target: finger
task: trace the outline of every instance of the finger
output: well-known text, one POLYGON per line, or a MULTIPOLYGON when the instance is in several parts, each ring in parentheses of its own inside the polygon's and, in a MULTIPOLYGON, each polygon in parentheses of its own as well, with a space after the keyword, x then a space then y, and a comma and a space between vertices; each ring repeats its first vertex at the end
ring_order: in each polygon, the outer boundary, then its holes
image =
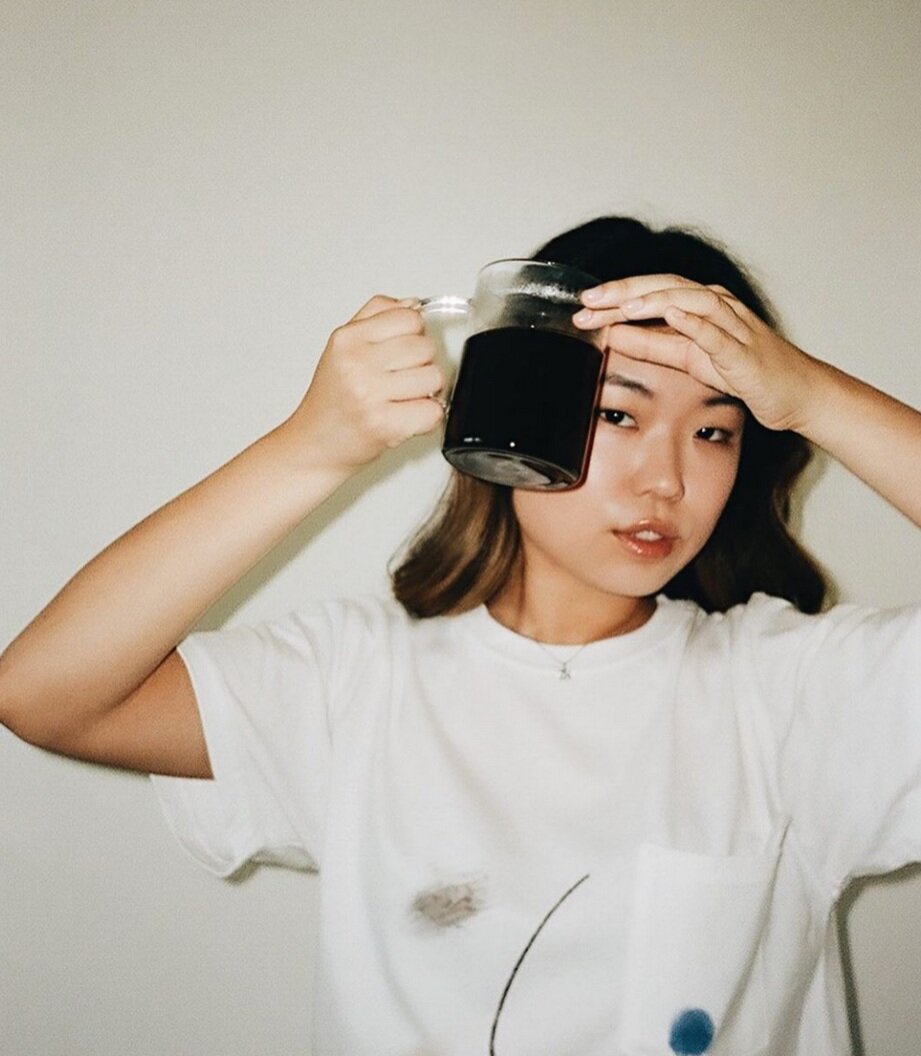
POLYGON ((767 325, 763 319, 731 291, 722 286, 714 285, 710 288, 723 295, 724 299, 728 305, 743 322, 753 329, 767 325))
POLYGON ((424 331, 423 321, 419 312, 411 308, 397 305, 386 308, 362 319, 353 321, 345 325, 349 340, 374 344, 380 344, 399 337, 414 335, 421 335, 424 331))
POLYGON ((732 291, 720 284, 708 284, 706 288, 712 290, 722 296, 725 301, 733 308, 744 308, 748 310, 740 298, 732 291))
POLYGON ((401 336, 382 342, 373 344, 368 350, 368 354, 376 366, 385 371, 398 371, 416 367, 422 367, 435 362, 437 348, 433 340, 425 334, 401 336))
POLYGON ((722 391, 728 391, 726 382, 706 351, 697 346, 689 336, 671 331, 646 329, 629 324, 612 327, 609 336, 609 346, 612 351, 633 359, 654 363, 688 373, 704 384, 722 391))
POLYGON ((627 321, 629 317, 622 309, 623 303, 641 298, 658 291, 677 288, 704 289, 700 284, 674 274, 653 274, 628 277, 611 281, 583 291, 581 298, 585 306, 573 316, 573 322, 579 329, 592 330, 627 321))
POLYGON ((385 311, 398 307, 413 307, 419 304, 418 298, 405 298, 401 300, 385 295, 375 295, 358 310, 352 317, 350 322, 371 317, 385 311))
POLYGON ((619 307, 624 301, 643 296, 658 290, 683 286, 691 287, 700 285, 680 276, 669 274, 652 274, 648 275, 633 276, 603 283, 585 290, 581 294, 582 303, 591 309, 606 309, 619 307))
POLYGON ((621 307, 601 310, 582 309, 573 316, 572 320, 577 328, 588 331, 595 331, 605 327, 628 322, 635 326, 639 326, 660 320, 664 317, 662 312, 650 312, 648 317, 640 317, 635 311, 628 313, 621 307))
POLYGON ((616 308, 597 310, 586 308, 582 308, 572 316, 572 321, 577 328, 590 331, 601 329, 606 326, 624 322, 627 318, 620 308, 616 308))
POLYGON ((655 363, 676 369, 685 370, 689 340, 686 336, 659 330, 649 330, 626 324, 612 326, 609 335, 609 345, 610 349, 638 360, 655 363))
POLYGON ((743 342, 739 341, 721 327, 708 318, 688 313, 677 307, 671 307, 666 310, 665 319, 671 327, 705 352, 710 357, 718 369, 731 369, 733 356, 737 355, 743 342))
POLYGON ((410 401, 439 395, 445 384, 444 374, 435 364, 393 372, 386 376, 384 384, 384 393, 389 401, 410 401))
POLYGON ((435 399, 422 398, 391 404, 387 414, 390 425, 391 435, 399 438, 393 445, 412 436, 421 435, 433 431, 444 419, 444 405, 435 399))
POLYGON ((625 302, 621 307, 628 320, 665 319, 668 308, 675 307, 698 317, 709 319, 737 340, 744 343, 751 337, 750 330, 721 294, 711 289, 699 287, 681 287, 657 291, 625 302))
POLYGON ((714 291, 721 296, 727 306, 746 322, 748 318, 758 318, 754 314, 734 292, 719 284, 711 284, 706 287, 714 291))

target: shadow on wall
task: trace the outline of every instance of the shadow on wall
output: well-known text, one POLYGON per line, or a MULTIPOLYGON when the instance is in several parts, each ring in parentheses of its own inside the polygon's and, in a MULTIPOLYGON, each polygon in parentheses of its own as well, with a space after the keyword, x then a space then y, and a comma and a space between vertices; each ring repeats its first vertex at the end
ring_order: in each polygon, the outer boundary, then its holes
MULTIPOLYGON (((262 586, 277 574, 332 523, 356 502, 366 490, 399 471, 404 466, 428 456, 442 441, 439 433, 412 438, 393 450, 386 453, 350 479, 317 509, 313 512, 218 600, 197 622, 194 629, 203 631, 220 629, 262 586)), ((432 497, 432 507, 436 497, 432 497)))
POLYGON ((846 888, 839 901, 837 912, 837 929, 841 947, 849 1026, 853 1045, 853 1056, 866 1056, 861 1032, 859 1012, 859 998, 854 975, 852 958, 847 926, 848 917, 852 908, 861 894, 866 890, 900 883, 921 877, 921 862, 903 868, 883 876, 863 878, 854 881, 846 888))

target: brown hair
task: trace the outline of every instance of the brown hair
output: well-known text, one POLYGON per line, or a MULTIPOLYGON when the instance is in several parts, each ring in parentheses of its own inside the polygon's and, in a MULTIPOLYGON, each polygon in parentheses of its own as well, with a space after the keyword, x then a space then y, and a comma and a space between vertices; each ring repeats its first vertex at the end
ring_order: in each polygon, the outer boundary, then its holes
MULTIPOLYGON (((725 508, 711 536, 699 554, 662 589, 668 597, 692 599, 708 611, 729 609, 759 591, 788 599, 804 612, 819 612, 829 587, 821 567, 790 533, 791 493, 813 454, 809 442, 794 432, 767 430, 747 412, 737 479, 725 508)), ((390 574, 395 598, 415 617, 460 613, 488 601, 502 587, 520 557, 520 537, 509 488, 483 482, 452 470, 451 479, 433 514, 409 542, 390 574)), ((532 257, 574 265, 604 281, 640 274, 678 274, 704 284, 721 284, 778 331, 777 317, 753 280, 724 248, 690 230, 672 227, 658 232, 632 217, 601 217, 554 238, 532 257)))

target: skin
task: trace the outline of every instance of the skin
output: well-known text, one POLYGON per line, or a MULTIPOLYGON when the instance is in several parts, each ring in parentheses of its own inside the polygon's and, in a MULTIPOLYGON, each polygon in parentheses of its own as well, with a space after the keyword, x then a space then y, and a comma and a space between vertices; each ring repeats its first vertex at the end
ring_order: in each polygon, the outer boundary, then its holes
MULTIPOLYGON (((567 495, 515 493, 515 508, 522 526, 524 559, 519 570, 491 607, 494 615, 511 628, 532 637, 558 643, 575 643, 626 632, 646 620, 654 607, 648 596, 694 556, 709 534, 729 493, 734 472, 729 451, 716 448, 705 459, 694 454, 692 404, 706 394, 722 393, 742 401, 767 429, 796 431, 830 453, 910 519, 921 526, 921 416, 916 410, 811 356, 780 336, 723 287, 707 286, 673 275, 647 275, 609 282, 583 292, 584 309, 574 316, 574 324, 586 330, 606 328, 610 362, 626 375, 640 378, 655 394, 627 440, 615 440, 601 423, 584 485, 567 495), (623 516, 671 516, 679 530, 679 541, 667 559, 632 565, 610 538, 610 528, 623 516), (665 325, 629 325, 663 319, 665 325)), ((617 395, 615 403, 627 412, 634 408, 617 395)), ((603 406, 612 398, 606 388, 603 406)))
POLYGON ((653 595, 698 553, 709 537, 730 494, 738 468, 744 413, 735 402, 719 402, 722 394, 680 370, 631 359, 613 350, 610 354, 588 469, 581 486, 564 492, 514 491, 513 504, 521 531, 523 560, 516 574, 489 607, 495 618, 529 636, 552 643, 577 643, 623 633, 644 623, 654 609, 653 595), (654 528, 672 537, 667 553, 643 553, 626 528, 654 528))
MULTIPOLYGON (((24 740, 55 752, 136 770, 206 778, 212 774, 193 689, 176 648, 202 614, 343 483, 388 448, 440 426, 443 406, 434 398, 445 382, 413 302, 378 296, 332 333, 306 395, 288 418, 222 466, 131 528, 83 567, 0 655, 0 721, 24 740)), ((569 495, 515 496, 526 539, 526 559, 494 606, 497 617, 519 632, 554 643, 581 642, 629 630, 650 616, 650 594, 703 542, 732 483, 731 453, 696 443, 692 406, 705 393, 721 392, 743 400, 767 428, 794 428, 839 460, 917 524, 921 523, 921 414, 781 339, 725 291, 662 274, 609 283, 585 292, 576 326, 606 329, 613 362, 655 394, 649 403, 627 404, 637 393, 618 384, 606 409, 635 412, 636 430, 600 422, 588 481, 569 495), (611 528, 651 516, 676 525, 678 541, 665 559, 638 562, 611 537, 611 528), (632 327, 630 321, 665 319, 667 327, 632 327)))
POLYGON ((211 768, 193 688, 176 648, 203 613, 343 483, 386 450, 440 425, 443 407, 428 396, 442 388, 445 378, 435 362, 435 344, 425 336, 415 301, 376 296, 331 335, 306 394, 289 417, 208 476, 143 519, 99 553, 72 578, 0 655, 0 722, 25 741, 60 754, 138 771, 208 778, 211 768))
POLYGON ((721 286, 707 286, 673 275, 648 275, 613 281, 583 292, 584 309, 574 316, 574 324, 588 330, 608 327, 609 347, 633 359, 672 366, 713 387, 741 399, 766 428, 795 430, 839 461, 917 525, 921 526, 921 415, 917 410, 812 356, 779 335, 721 286), (664 318, 668 331, 629 326, 631 322, 664 318))

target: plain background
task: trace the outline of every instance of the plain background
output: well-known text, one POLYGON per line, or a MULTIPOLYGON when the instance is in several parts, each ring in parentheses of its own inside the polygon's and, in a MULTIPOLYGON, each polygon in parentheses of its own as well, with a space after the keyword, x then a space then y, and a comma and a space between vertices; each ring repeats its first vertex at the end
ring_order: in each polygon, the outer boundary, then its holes
MULTIPOLYGON (((476 268, 495 257, 526 254, 558 230, 607 211, 702 226, 750 263, 800 345, 916 405, 921 403, 919 299, 921 10, 916 2, 535 2, 392 3, 4 0, 1 6, 2 291, 0 645, 5 645, 81 565, 112 539, 281 421, 298 403, 329 332, 372 295, 470 294, 476 268)), ((0 746, 0 1035, 8 1056, 238 1056, 306 1054, 316 879, 301 873, 263 870, 243 883, 221 883, 196 870, 163 826, 148 780, 47 756, 1 732, 0 746)), ((313 597, 386 589, 385 562, 438 494, 446 470, 433 439, 414 443, 347 487, 214 607, 203 627, 278 615, 313 597)), ((921 1037, 921 876, 913 871, 848 892, 846 918, 866 1056, 914 1055, 921 1037)), ((828 462, 818 467, 802 511, 803 534, 838 580, 842 597, 886 606, 916 601, 921 590, 918 533, 862 485, 828 462)))

